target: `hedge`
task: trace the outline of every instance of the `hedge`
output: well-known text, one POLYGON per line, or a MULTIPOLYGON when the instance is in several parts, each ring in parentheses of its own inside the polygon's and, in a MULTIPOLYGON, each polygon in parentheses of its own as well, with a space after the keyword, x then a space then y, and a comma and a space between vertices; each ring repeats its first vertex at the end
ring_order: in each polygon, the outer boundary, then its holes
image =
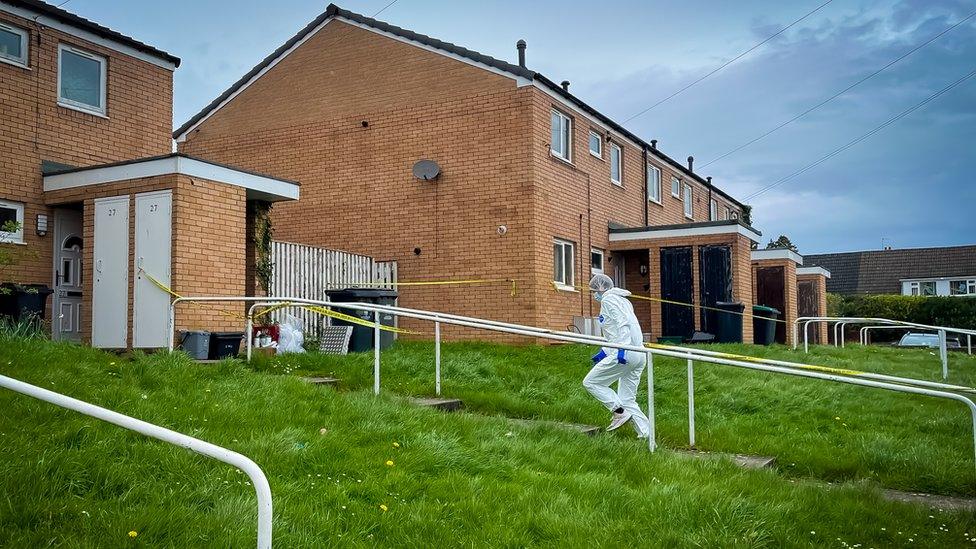
POLYGON ((840 316, 885 318, 932 325, 971 329, 976 329, 976 297, 933 297, 890 295, 866 295, 864 296, 845 296, 838 299, 835 295, 829 299, 831 308, 836 307, 836 311, 840 316))

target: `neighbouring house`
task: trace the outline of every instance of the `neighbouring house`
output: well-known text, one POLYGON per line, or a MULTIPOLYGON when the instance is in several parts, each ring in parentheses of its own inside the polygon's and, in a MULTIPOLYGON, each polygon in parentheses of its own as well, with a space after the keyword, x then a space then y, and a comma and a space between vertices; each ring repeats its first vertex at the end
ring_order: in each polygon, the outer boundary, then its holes
MULTIPOLYGON (((263 203, 298 199, 298 184, 171 152, 173 73, 180 63, 178 58, 59 8, 36 0, 1 0, 0 5, 0 157, 0 220, 20 222, 19 231, 0 234, 0 245, 19 252, 19 262, 4 269, 2 282, 45 284, 55 289, 47 308, 54 338, 84 341, 103 348, 155 348, 167 346, 170 295, 164 288, 180 293, 242 295, 255 289, 248 265, 255 257, 247 235, 254 216, 248 212, 266 209, 263 203)), ((243 324, 209 310, 191 310, 180 317, 180 326, 213 329, 243 328, 243 324)))
MULTIPOLYGON (((665 154, 654 140, 643 140, 570 93, 570 82, 557 83, 527 67, 525 42, 518 43, 515 64, 331 6, 173 133, 181 153, 303 182, 303 200, 275 205, 272 213, 277 239, 339 249, 397 261, 401 281, 516 279, 516 296, 507 283, 400 287, 402 305, 562 329, 573 325, 573 317, 593 317, 599 309, 584 287, 592 273, 605 272, 636 294, 651 298, 634 303, 650 336, 685 335, 714 323, 714 311, 660 303, 660 299, 707 305, 732 300, 752 306, 751 246, 761 235, 748 224, 749 209, 694 170, 691 157, 684 165, 665 154), (426 177, 416 177, 412 169, 423 159, 438 164, 426 177)), ((745 322, 744 339, 751 342, 751 323, 745 322)))
POLYGON ((872 294, 891 294, 933 296, 976 296, 976 245, 962 246, 879 250, 807 255, 807 263, 827 268, 833 274, 826 287, 829 292, 845 295, 872 294))

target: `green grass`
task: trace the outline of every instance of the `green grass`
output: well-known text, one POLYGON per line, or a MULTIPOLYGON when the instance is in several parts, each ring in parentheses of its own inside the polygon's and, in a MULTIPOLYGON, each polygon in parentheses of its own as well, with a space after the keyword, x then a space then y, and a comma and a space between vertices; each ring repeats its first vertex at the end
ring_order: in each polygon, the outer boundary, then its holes
MULTIPOLYGON (((310 386, 290 375, 268 375, 231 362, 202 367, 179 355, 119 357, 63 343, 0 340, 0 373, 105 406, 230 448, 254 459, 267 472, 275 499, 275 543, 281 547, 575 546, 754 547, 839 545, 886 546, 970 546, 969 534, 976 536, 976 517, 883 501, 875 485, 862 481, 829 487, 789 478, 773 471, 744 471, 724 460, 694 460, 665 450, 652 455, 635 439, 625 435, 588 438, 551 428, 519 428, 502 418, 468 414, 443 414, 407 405, 392 393, 427 393, 432 380, 429 346, 407 343, 384 355, 385 394, 378 399, 356 386, 370 386, 370 357, 284 357, 262 366, 273 373, 303 364, 307 371, 337 372, 352 389, 340 391, 310 386)), ((0 547, 248 547, 255 542, 255 501, 245 476, 220 463, 0 389, 0 547)), ((909 458, 882 457, 870 466, 878 478, 939 485, 942 466, 917 462, 933 455, 958 456, 948 486, 971 487, 972 455, 961 412, 924 399, 905 407, 921 417, 900 417, 888 410, 889 399, 855 388, 862 418, 839 428, 823 401, 842 397, 805 381, 786 383, 745 372, 733 374, 703 366, 698 381, 702 446, 782 447, 786 433, 793 433, 792 451, 812 474, 825 462, 890 441, 890 449, 913 448, 909 458)), ((481 411, 604 423, 607 415, 583 393, 578 381, 586 371, 587 349, 458 344, 445 346, 445 394, 465 397, 468 407, 481 411)), ((661 424, 666 445, 682 444, 683 365, 660 362, 657 366, 661 424)), ((919 357, 913 354, 891 368, 911 367, 919 357)))

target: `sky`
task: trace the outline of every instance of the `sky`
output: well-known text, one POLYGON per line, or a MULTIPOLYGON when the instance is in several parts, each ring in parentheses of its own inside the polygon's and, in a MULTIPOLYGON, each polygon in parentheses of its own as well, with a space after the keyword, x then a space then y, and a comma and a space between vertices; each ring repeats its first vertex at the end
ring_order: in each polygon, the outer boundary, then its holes
MULTIPOLYGON (((624 122, 772 35, 827 1, 607 0, 597 3, 573 0, 499 1, 347 0, 340 7, 378 19, 515 63, 515 41, 527 40, 527 66, 557 82, 569 79, 573 93, 646 140, 657 139, 662 150, 679 161, 694 155, 696 171, 753 208, 752 222, 768 240, 785 233, 804 253, 975 244, 976 235, 976 77, 972 77, 854 145, 759 195, 753 194, 814 163, 976 70, 976 17, 809 114, 732 155, 710 162, 830 97, 891 62, 976 11, 976 0, 834 0, 781 34, 701 82, 643 114, 624 122)), ((304 0, 173 0, 165 2, 130 2, 122 0, 69 0, 64 8, 180 57, 183 65, 175 72, 174 127, 182 124, 325 9, 327 2, 304 0)))

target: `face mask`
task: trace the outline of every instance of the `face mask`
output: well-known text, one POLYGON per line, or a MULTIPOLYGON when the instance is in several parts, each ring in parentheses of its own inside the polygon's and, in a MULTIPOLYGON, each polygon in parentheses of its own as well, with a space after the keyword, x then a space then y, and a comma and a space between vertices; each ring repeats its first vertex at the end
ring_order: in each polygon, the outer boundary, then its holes
POLYGON ((602 301, 603 293, 601 292, 595 292, 594 295, 595 300, 600 301, 602 301))

